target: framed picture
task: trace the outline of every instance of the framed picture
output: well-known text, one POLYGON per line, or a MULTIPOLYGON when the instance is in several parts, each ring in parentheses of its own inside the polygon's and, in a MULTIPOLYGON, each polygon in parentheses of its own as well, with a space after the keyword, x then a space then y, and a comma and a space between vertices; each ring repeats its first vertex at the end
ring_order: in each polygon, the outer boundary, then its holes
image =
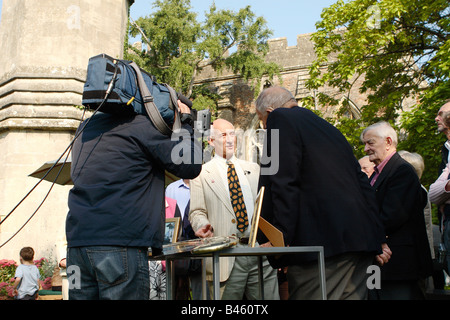
POLYGON ((174 218, 166 218, 165 223, 165 229, 163 245, 164 244, 174 243, 177 242, 180 230, 180 223, 181 219, 178 217, 174 218))
POLYGON ((262 186, 259 191, 256 198, 253 215, 252 217, 250 234, 249 241, 249 247, 254 247, 256 242, 256 238, 259 226, 260 216, 264 194, 265 187, 263 186, 262 186))
POLYGON ((252 218, 252 222, 249 240, 249 247, 253 247, 255 246, 258 229, 261 230, 268 239, 272 246, 277 247, 285 247, 283 233, 274 226, 264 219, 261 215, 261 211, 264 194, 265 187, 263 186, 258 193, 255 204, 254 211, 252 218))

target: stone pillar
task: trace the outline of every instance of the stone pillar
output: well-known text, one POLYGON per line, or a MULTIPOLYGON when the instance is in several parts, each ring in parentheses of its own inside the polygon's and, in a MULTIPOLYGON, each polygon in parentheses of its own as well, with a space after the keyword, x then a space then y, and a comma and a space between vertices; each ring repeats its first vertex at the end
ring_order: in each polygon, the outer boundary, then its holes
MULTIPOLYGON (((123 56, 124 41, 127 29, 128 9, 135 0, 104 0, 100 1, 80 0, 3 0, 0 28, 0 204, 0 220, 4 218, 39 180, 28 175, 47 161, 56 160, 70 143, 82 117, 82 110, 73 106, 81 105, 81 99, 89 57, 102 53, 119 58, 123 56)), ((34 246, 37 258, 51 254, 56 255, 55 245, 64 238, 65 230, 65 220, 67 213, 67 197, 70 186, 55 185, 46 201, 26 226, 10 241, 0 248, 0 258, 19 259, 18 252, 24 246, 34 246)), ((0 227, 0 246, 18 230, 34 212, 51 186, 51 182, 43 181, 0 227)))

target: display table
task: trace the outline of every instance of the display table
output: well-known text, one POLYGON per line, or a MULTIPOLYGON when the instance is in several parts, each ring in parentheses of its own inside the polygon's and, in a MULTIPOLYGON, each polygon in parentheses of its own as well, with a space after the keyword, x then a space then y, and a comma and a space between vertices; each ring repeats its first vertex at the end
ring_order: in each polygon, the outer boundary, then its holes
MULTIPOLYGON (((213 300, 220 300, 220 269, 219 258, 230 256, 258 256, 259 263, 258 267, 259 269, 261 301, 264 299, 263 272, 262 271, 262 257, 270 255, 300 254, 303 253, 317 253, 318 257, 318 270, 322 299, 326 300, 325 264, 323 247, 319 246, 305 246, 303 247, 242 247, 226 248, 221 250, 197 254, 193 254, 189 252, 180 253, 165 255, 154 257, 150 257, 150 259, 161 260, 166 260, 167 298, 170 301, 174 295, 174 274, 173 261, 183 259, 203 259, 212 258, 213 266, 213 300)), ((202 266, 203 290, 203 296, 205 299, 206 281, 206 273, 203 262, 202 266)))

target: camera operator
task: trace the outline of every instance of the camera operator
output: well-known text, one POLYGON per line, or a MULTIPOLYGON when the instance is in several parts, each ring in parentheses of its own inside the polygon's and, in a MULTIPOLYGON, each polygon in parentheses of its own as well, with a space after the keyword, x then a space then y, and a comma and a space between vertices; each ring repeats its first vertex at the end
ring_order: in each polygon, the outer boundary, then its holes
POLYGON ((84 129, 73 145, 71 174, 74 186, 70 191, 68 201, 69 211, 66 222, 66 233, 68 245, 67 268, 77 273, 79 280, 78 285, 69 283, 69 299, 118 299, 149 300, 149 288, 148 247, 152 248, 153 252, 161 250, 163 241, 165 218, 164 193, 165 170, 181 178, 192 179, 199 175, 201 168, 201 161, 175 164, 172 158, 172 149, 181 144, 188 144, 182 150, 190 152, 191 159, 201 159, 201 145, 195 140, 189 108, 178 100, 179 110, 181 114, 182 128, 190 133, 190 139, 174 140, 160 133, 146 115, 117 116, 100 112, 91 117, 90 122, 85 126, 86 120, 78 130, 84 129))

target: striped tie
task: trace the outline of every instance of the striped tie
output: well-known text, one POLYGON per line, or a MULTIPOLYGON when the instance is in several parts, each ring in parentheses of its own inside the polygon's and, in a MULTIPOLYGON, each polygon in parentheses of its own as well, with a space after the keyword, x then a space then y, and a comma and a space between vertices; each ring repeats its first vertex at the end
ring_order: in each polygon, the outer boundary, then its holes
POLYGON ((233 209, 236 215, 237 223, 237 227, 240 232, 244 232, 248 226, 248 220, 246 207, 244 202, 242 190, 239 181, 238 177, 236 173, 234 165, 230 162, 228 162, 228 166, 227 175, 229 187, 230 197, 233 209))

